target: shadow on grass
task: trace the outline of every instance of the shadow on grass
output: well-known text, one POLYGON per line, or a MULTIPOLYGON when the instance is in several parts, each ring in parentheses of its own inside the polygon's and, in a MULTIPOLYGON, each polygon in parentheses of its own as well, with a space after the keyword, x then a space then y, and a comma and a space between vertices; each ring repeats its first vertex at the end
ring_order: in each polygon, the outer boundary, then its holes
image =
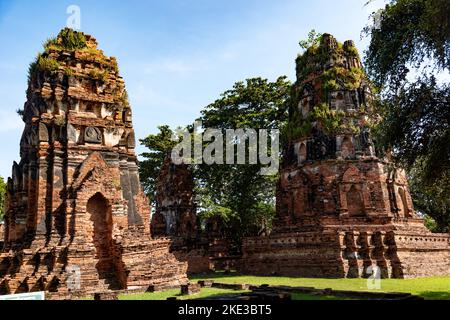
POLYGON ((434 292, 430 291, 420 292, 419 295, 424 298, 428 300, 450 300, 450 288, 448 292, 434 292))
POLYGON ((196 298, 195 296, 190 296, 193 297, 188 300, 235 300, 239 299, 241 291, 237 293, 222 293, 212 294, 207 296, 201 297, 196 298))
POLYGON ((215 271, 217 272, 201 273, 193 274, 189 275, 189 279, 192 280, 198 280, 209 279, 211 280, 217 278, 229 277, 242 276, 246 276, 236 271, 227 271, 229 272, 223 271, 215 271))

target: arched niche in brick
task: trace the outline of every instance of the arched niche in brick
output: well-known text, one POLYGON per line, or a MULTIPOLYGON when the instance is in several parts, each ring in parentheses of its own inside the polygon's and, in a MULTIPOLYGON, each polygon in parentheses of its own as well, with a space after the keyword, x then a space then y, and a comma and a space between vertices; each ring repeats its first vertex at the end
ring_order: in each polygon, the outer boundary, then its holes
POLYGON ((155 213, 152 217, 151 226, 151 233, 152 237, 163 237, 167 235, 166 232, 166 220, 163 214, 159 213, 155 213))
POLYGON ((307 159, 307 148, 305 143, 301 143, 298 150, 298 163, 300 164, 304 163, 307 159))
POLYGON ((341 154, 343 159, 349 159, 353 158, 355 154, 355 149, 352 140, 352 138, 348 136, 347 136, 342 140, 341 147, 341 154))
POLYGON ((352 185, 349 190, 346 194, 347 205, 348 215, 351 216, 364 216, 365 214, 364 202, 363 199, 362 194, 355 185, 352 185))
POLYGON ((367 211, 366 209, 370 200, 367 188, 365 188, 364 180, 362 174, 358 168, 354 166, 350 166, 345 172, 342 177, 339 185, 340 207, 340 211, 341 215, 352 216, 362 216, 366 215, 367 211))
POLYGON ((112 222, 111 207, 105 197, 99 192, 98 192, 88 200, 86 208, 89 218, 93 226, 87 231, 91 231, 92 240, 96 249, 96 256, 101 262, 103 258, 108 258, 112 252, 112 222))
POLYGON ((289 219, 293 220, 297 217, 305 215, 309 210, 308 197, 308 193, 311 183, 311 182, 307 174, 303 170, 299 169, 292 172, 287 176, 283 177, 285 181, 282 183, 277 192, 282 192, 286 195, 282 199, 282 203, 276 203, 282 210, 277 211, 279 216, 289 217, 289 219))
POLYGON ((105 282, 109 285, 108 289, 121 289, 125 288, 124 281, 126 277, 121 268, 122 263, 123 264, 121 255, 117 253, 116 246, 113 239, 113 225, 111 204, 109 202, 100 192, 96 192, 87 202, 86 209, 91 225, 90 231, 95 249, 95 254, 97 261, 95 266, 97 270, 100 279, 105 279, 105 282))
MULTIPOLYGON (((90 155, 77 170, 76 178, 73 182, 71 188, 71 194, 68 200, 73 197, 73 213, 75 214, 68 218, 69 232, 72 236, 76 236, 72 229, 76 225, 90 225, 85 222, 90 218, 85 216, 87 204, 87 202, 92 196, 98 192, 102 194, 109 202, 112 208, 112 216, 114 228, 113 233, 121 233, 122 231, 130 228, 129 219, 127 209, 127 201, 121 198, 123 190, 120 184, 120 175, 119 168, 109 167, 100 153, 96 152, 90 155)), ((83 227, 77 228, 77 235, 82 236, 86 232, 83 227)), ((147 224, 148 219, 143 219, 146 226, 147 224)), ((149 228, 149 222, 147 227, 149 228)))

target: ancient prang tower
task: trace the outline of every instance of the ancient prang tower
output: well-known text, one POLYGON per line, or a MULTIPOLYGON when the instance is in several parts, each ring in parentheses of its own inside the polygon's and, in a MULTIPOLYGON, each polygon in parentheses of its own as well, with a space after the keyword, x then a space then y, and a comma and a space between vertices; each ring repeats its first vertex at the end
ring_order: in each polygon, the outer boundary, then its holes
POLYGON ((194 180, 192 169, 186 164, 174 164, 169 153, 165 159, 156 182, 156 210, 152 217, 151 232, 153 237, 169 237, 172 241, 171 250, 179 257, 186 261, 188 265, 188 274, 206 273, 217 270, 235 269, 240 256, 235 252, 232 241, 222 231, 220 217, 209 218, 205 223, 205 230, 201 229, 195 201, 194 180))
POLYGON ((185 241, 190 240, 195 240, 199 234, 198 221, 196 213, 196 206, 194 200, 194 183, 192 173, 186 164, 175 165, 171 160, 170 154, 164 161, 161 167, 160 173, 156 182, 156 210, 152 217, 151 230, 153 236, 164 236, 176 238, 181 238, 185 241))
POLYGON ((29 84, 26 101, 22 114, 25 126, 20 145, 20 162, 13 165, 12 176, 8 181, 4 249, 0 256, 0 294, 44 290, 62 295, 70 292, 79 294, 120 289, 145 289, 151 286, 162 287, 175 286, 186 282, 186 263, 179 261, 169 252, 170 242, 166 239, 152 240, 150 234, 150 204, 141 189, 135 152, 135 139, 130 108, 123 79, 119 75, 116 59, 104 56, 93 37, 64 28, 56 38, 47 42, 44 51, 30 67, 29 84))
POLYGON ((431 234, 424 226, 422 220, 414 210, 404 171, 396 167, 387 158, 377 154, 371 135, 371 127, 380 120, 374 107, 374 97, 364 72, 358 53, 352 40, 340 45, 331 35, 324 34, 320 43, 311 47, 297 59, 297 77, 287 133, 288 142, 284 149, 284 156, 277 193, 277 214, 273 233, 268 237, 245 239, 243 247, 243 269, 247 273, 292 275, 312 277, 367 277, 378 266, 382 277, 399 278, 450 274, 450 237, 446 234, 431 234))

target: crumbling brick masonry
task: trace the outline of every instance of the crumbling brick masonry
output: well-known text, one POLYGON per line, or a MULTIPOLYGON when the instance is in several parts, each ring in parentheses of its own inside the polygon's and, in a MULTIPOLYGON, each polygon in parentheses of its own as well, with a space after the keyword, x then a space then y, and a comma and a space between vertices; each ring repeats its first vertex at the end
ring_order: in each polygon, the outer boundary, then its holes
POLYGON ((405 173, 385 157, 377 154, 371 138, 371 126, 380 120, 374 107, 374 99, 357 51, 352 40, 340 45, 331 35, 325 34, 320 44, 309 49, 297 59, 297 79, 294 96, 295 105, 291 107, 288 130, 289 142, 284 151, 284 162, 281 169, 277 195, 277 215, 272 236, 245 238, 243 246, 243 271, 247 273, 292 275, 310 277, 368 277, 375 265, 380 268, 382 277, 401 278, 450 274, 450 236, 446 234, 433 234, 426 229, 420 216, 414 211, 405 173))
POLYGON ((44 51, 31 66, 27 98, 22 115, 25 125, 20 145, 21 162, 13 164, 12 177, 8 181, 4 239, 4 248, 0 255, 0 294, 43 290, 65 294, 69 291, 85 293, 150 286, 169 287, 187 283, 186 262, 178 260, 169 250, 171 242, 165 239, 152 240, 150 234, 150 204, 141 189, 135 152, 135 139, 130 108, 123 79, 119 75, 116 59, 104 56, 93 37, 64 28, 56 39, 47 43, 44 51))

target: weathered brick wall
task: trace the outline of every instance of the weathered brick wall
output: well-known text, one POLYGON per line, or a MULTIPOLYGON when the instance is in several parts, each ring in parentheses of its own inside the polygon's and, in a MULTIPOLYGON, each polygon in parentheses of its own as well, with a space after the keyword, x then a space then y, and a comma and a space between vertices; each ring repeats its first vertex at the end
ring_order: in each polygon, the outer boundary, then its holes
POLYGON ((213 220, 208 222, 207 230, 200 230, 199 225, 199 220, 196 213, 196 206, 194 202, 194 183, 191 169, 186 165, 175 165, 171 160, 170 156, 166 156, 156 183, 156 209, 151 222, 152 235, 154 238, 165 237, 171 237, 174 241, 171 250, 181 259, 187 261, 189 274, 203 273, 215 270, 235 269, 236 258, 230 251, 230 241, 222 234, 216 230, 211 230, 210 226, 214 224, 213 220))
POLYGON ((0 255, 0 293, 14 293, 41 290, 56 292, 55 296, 67 294, 69 289, 80 293, 124 289, 130 286, 145 289, 153 285, 177 286, 188 281, 186 275, 187 263, 170 252, 171 241, 151 240, 150 229, 150 205, 141 188, 135 151, 135 139, 130 106, 127 100, 124 81, 120 76, 115 58, 107 57, 98 49, 95 39, 86 34, 87 48, 72 50, 62 47, 61 33, 56 41, 40 56, 58 67, 52 72, 39 69, 39 63, 31 76, 23 117, 25 127, 21 143, 21 164, 14 163, 12 177, 8 181, 8 206, 6 212, 6 237, 5 250, 0 255), (73 288, 73 270, 79 270, 81 288, 73 288))
POLYGON ((162 165, 156 184, 156 209, 152 219, 152 234, 155 236, 164 236, 179 237, 185 239, 194 239, 199 235, 198 224, 198 220, 196 214, 196 206, 194 202, 194 186, 193 177, 191 172, 187 165, 174 165, 169 154, 162 165))
POLYGON ((344 267, 341 261, 340 248, 338 238, 338 234, 326 234, 318 233, 284 234, 278 234, 267 237, 262 237, 246 238, 243 243, 242 272, 247 274, 268 275, 278 275, 312 277, 345 277, 344 267))
POLYGON ((317 277, 364 277, 372 264, 381 268, 384 277, 398 278, 450 274, 450 235, 433 235, 424 227, 423 222, 414 210, 405 173, 386 158, 379 158, 375 151, 368 123, 378 121, 379 117, 375 112, 370 85, 364 76, 348 85, 342 75, 357 70, 364 74, 352 41, 346 41, 342 46, 330 35, 324 35, 317 51, 322 53, 320 57, 308 57, 309 51, 297 60, 297 80, 294 89, 297 108, 291 108, 290 125, 299 127, 301 133, 298 137, 293 134, 284 149, 284 160, 277 189, 277 212, 272 235, 268 237, 245 239, 243 246, 243 271, 248 273, 267 274, 275 273, 289 275, 317 277), (326 108, 340 115, 339 126, 333 130, 325 128, 323 121, 311 121, 309 131, 305 124, 314 108, 326 108), (337 79, 329 79, 330 74, 335 74, 337 79), (330 80, 336 84, 330 90, 330 80))

